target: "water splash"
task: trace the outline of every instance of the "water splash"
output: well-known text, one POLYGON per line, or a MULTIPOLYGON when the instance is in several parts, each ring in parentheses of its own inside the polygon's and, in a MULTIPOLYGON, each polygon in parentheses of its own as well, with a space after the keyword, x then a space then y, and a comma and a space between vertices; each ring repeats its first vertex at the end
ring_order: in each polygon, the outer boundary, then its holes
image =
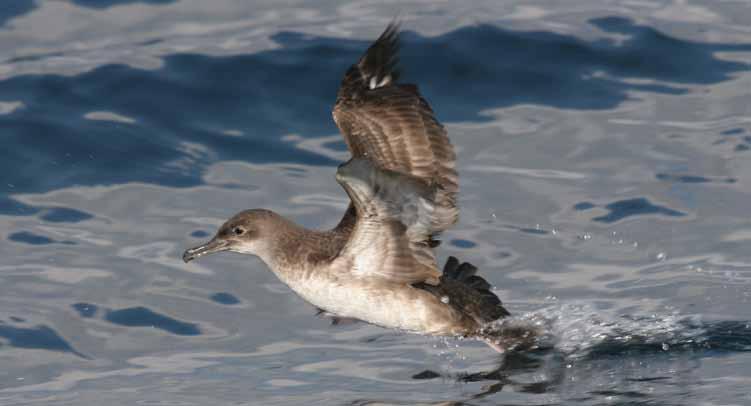
POLYGON ((594 352, 619 352, 633 350, 654 349, 668 351, 672 348, 701 346, 707 342, 709 335, 707 325, 703 325, 697 317, 673 314, 616 315, 596 308, 589 304, 569 303, 554 305, 521 315, 500 320, 485 328, 486 332, 506 342, 519 337, 525 340, 534 336, 534 343, 526 342, 519 343, 525 348, 537 349, 542 348, 553 349, 570 357, 580 357, 590 355, 594 352), (524 336, 519 334, 524 331, 530 332, 524 336))

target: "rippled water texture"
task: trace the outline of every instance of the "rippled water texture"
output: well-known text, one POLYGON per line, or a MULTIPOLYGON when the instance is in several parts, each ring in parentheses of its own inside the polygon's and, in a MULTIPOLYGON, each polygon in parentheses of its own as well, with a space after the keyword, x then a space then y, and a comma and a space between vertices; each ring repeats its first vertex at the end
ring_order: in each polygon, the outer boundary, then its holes
POLYGON ((165 0, 14 0, 0 9, 0 259, 0 403, 93 405, 318 404, 511 404, 515 405, 600 404, 751 404, 751 286, 751 31, 751 10, 745 2, 577 2, 573 3, 475 2, 463 5, 404 3, 400 9, 363 2, 280 5, 276 2, 165 0), (495 327, 535 324, 542 334, 538 349, 499 357, 481 343, 406 335, 360 323, 332 326, 252 258, 227 253, 185 266, 181 251, 209 237, 224 219, 243 208, 269 207, 309 227, 333 227, 348 201, 332 177, 336 167, 348 154, 329 113, 342 74, 398 11, 404 23, 403 80, 418 83, 456 145, 462 188, 460 225, 443 236, 439 259, 452 255, 477 264, 515 316, 495 327))

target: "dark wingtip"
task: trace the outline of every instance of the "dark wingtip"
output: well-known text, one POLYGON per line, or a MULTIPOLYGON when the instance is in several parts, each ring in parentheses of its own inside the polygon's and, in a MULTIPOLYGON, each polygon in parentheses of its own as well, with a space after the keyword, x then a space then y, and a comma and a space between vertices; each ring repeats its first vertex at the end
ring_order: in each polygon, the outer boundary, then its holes
POLYGON ((452 279, 455 279, 455 273, 460 263, 458 259, 454 256, 450 256, 447 260, 445 266, 444 264, 443 273, 444 275, 452 279))
POLYGON ((390 82, 396 82, 399 75, 397 68, 398 62, 398 52, 400 47, 399 34, 400 26, 397 21, 392 21, 386 28, 376 41, 372 44, 358 62, 358 67, 364 81, 365 86, 369 86, 369 82, 373 77, 376 83, 380 83, 385 77, 390 76, 390 82))
POLYGON ((465 262, 460 265, 458 269, 458 279, 464 282, 467 282, 469 278, 475 276, 476 272, 477 272, 478 268, 470 263, 465 262))
POLYGON ((503 306, 502 302, 495 293, 492 292, 490 283, 481 276, 476 275, 478 268, 470 263, 466 262, 460 262, 456 257, 450 256, 444 266, 442 279, 456 281, 474 290, 481 299, 481 303, 482 310, 475 316, 487 322, 511 315, 503 306))
POLYGON ((350 68, 346 73, 340 89, 340 97, 352 96, 358 92, 395 83, 399 78, 398 63, 398 53, 400 46, 399 36, 400 26, 398 19, 394 19, 388 25, 384 31, 362 56, 357 63, 350 68), (372 82, 376 86, 371 86, 372 82))
POLYGON ((359 62, 360 68, 364 68, 363 64, 374 63, 377 68, 379 66, 393 68, 398 61, 397 57, 400 46, 399 31, 400 33, 400 22, 397 20, 392 20, 383 32, 374 43, 370 46, 366 52, 361 58, 359 62))
POLYGON ((456 257, 450 256, 444 266, 443 273, 446 278, 457 280, 463 282, 467 282, 469 278, 474 276, 477 271, 477 267, 467 262, 461 263, 456 257))

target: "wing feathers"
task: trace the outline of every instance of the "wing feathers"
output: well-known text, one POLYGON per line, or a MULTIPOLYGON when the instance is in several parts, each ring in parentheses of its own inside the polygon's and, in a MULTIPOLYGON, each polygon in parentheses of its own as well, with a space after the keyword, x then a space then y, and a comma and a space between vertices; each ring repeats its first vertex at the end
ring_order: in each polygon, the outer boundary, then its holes
POLYGON ((392 22, 360 59, 357 64, 350 67, 345 76, 339 91, 340 95, 354 96, 364 91, 389 85, 397 80, 399 75, 397 69, 398 61, 399 39, 398 35, 399 27, 398 23, 392 22))
POLYGON ((445 130, 435 117, 433 111, 414 84, 397 84, 398 74, 399 26, 392 22, 358 61, 347 70, 338 93, 333 116, 354 159, 337 172, 337 178, 349 195, 356 211, 349 210, 340 224, 351 228, 351 236, 339 256, 362 274, 386 276, 392 279, 408 282, 437 281, 439 276, 432 248, 436 243, 432 237, 453 225, 459 219, 456 201, 458 178, 455 168, 455 155, 445 130))
POLYGON ((422 179, 429 184, 435 184, 441 191, 434 197, 438 209, 435 216, 441 220, 434 222, 432 233, 437 234, 453 225, 459 219, 455 196, 458 191, 458 177, 455 170, 455 153, 444 128, 436 119, 429 105, 420 95, 416 85, 396 83, 399 45, 397 24, 392 23, 360 59, 347 72, 340 87, 333 115, 353 156, 367 158, 380 168, 400 172, 422 179))
POLYGON ((341 256, 349 258, 356 275, 374 277, 386 277, 391 280, 409 283, 421 282, 430 280, 437 283, 439 275, 429 238, 433 228, 435 207, 434 198, 436 189, 419 178, 393 171, 376 168, 370 160, 362 158, 355 158, 340 166, 337 172, 337 180, 348 194, 357 212, 357 222, 341 256))

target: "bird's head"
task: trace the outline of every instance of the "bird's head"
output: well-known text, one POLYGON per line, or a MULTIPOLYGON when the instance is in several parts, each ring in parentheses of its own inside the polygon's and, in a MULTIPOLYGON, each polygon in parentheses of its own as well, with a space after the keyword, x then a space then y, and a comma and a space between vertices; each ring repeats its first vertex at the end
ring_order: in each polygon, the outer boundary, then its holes
POLYGON ((206 243, 185 251, 182 258, 186 263, 202 256, 223 251, 229 251, 260 256, 263 257, 268 250, 270 242, 278 231, 282 217, 268 210, 260 209, 252 209, 238 213, 224 223, 219 229, 214 237, 206 243))

